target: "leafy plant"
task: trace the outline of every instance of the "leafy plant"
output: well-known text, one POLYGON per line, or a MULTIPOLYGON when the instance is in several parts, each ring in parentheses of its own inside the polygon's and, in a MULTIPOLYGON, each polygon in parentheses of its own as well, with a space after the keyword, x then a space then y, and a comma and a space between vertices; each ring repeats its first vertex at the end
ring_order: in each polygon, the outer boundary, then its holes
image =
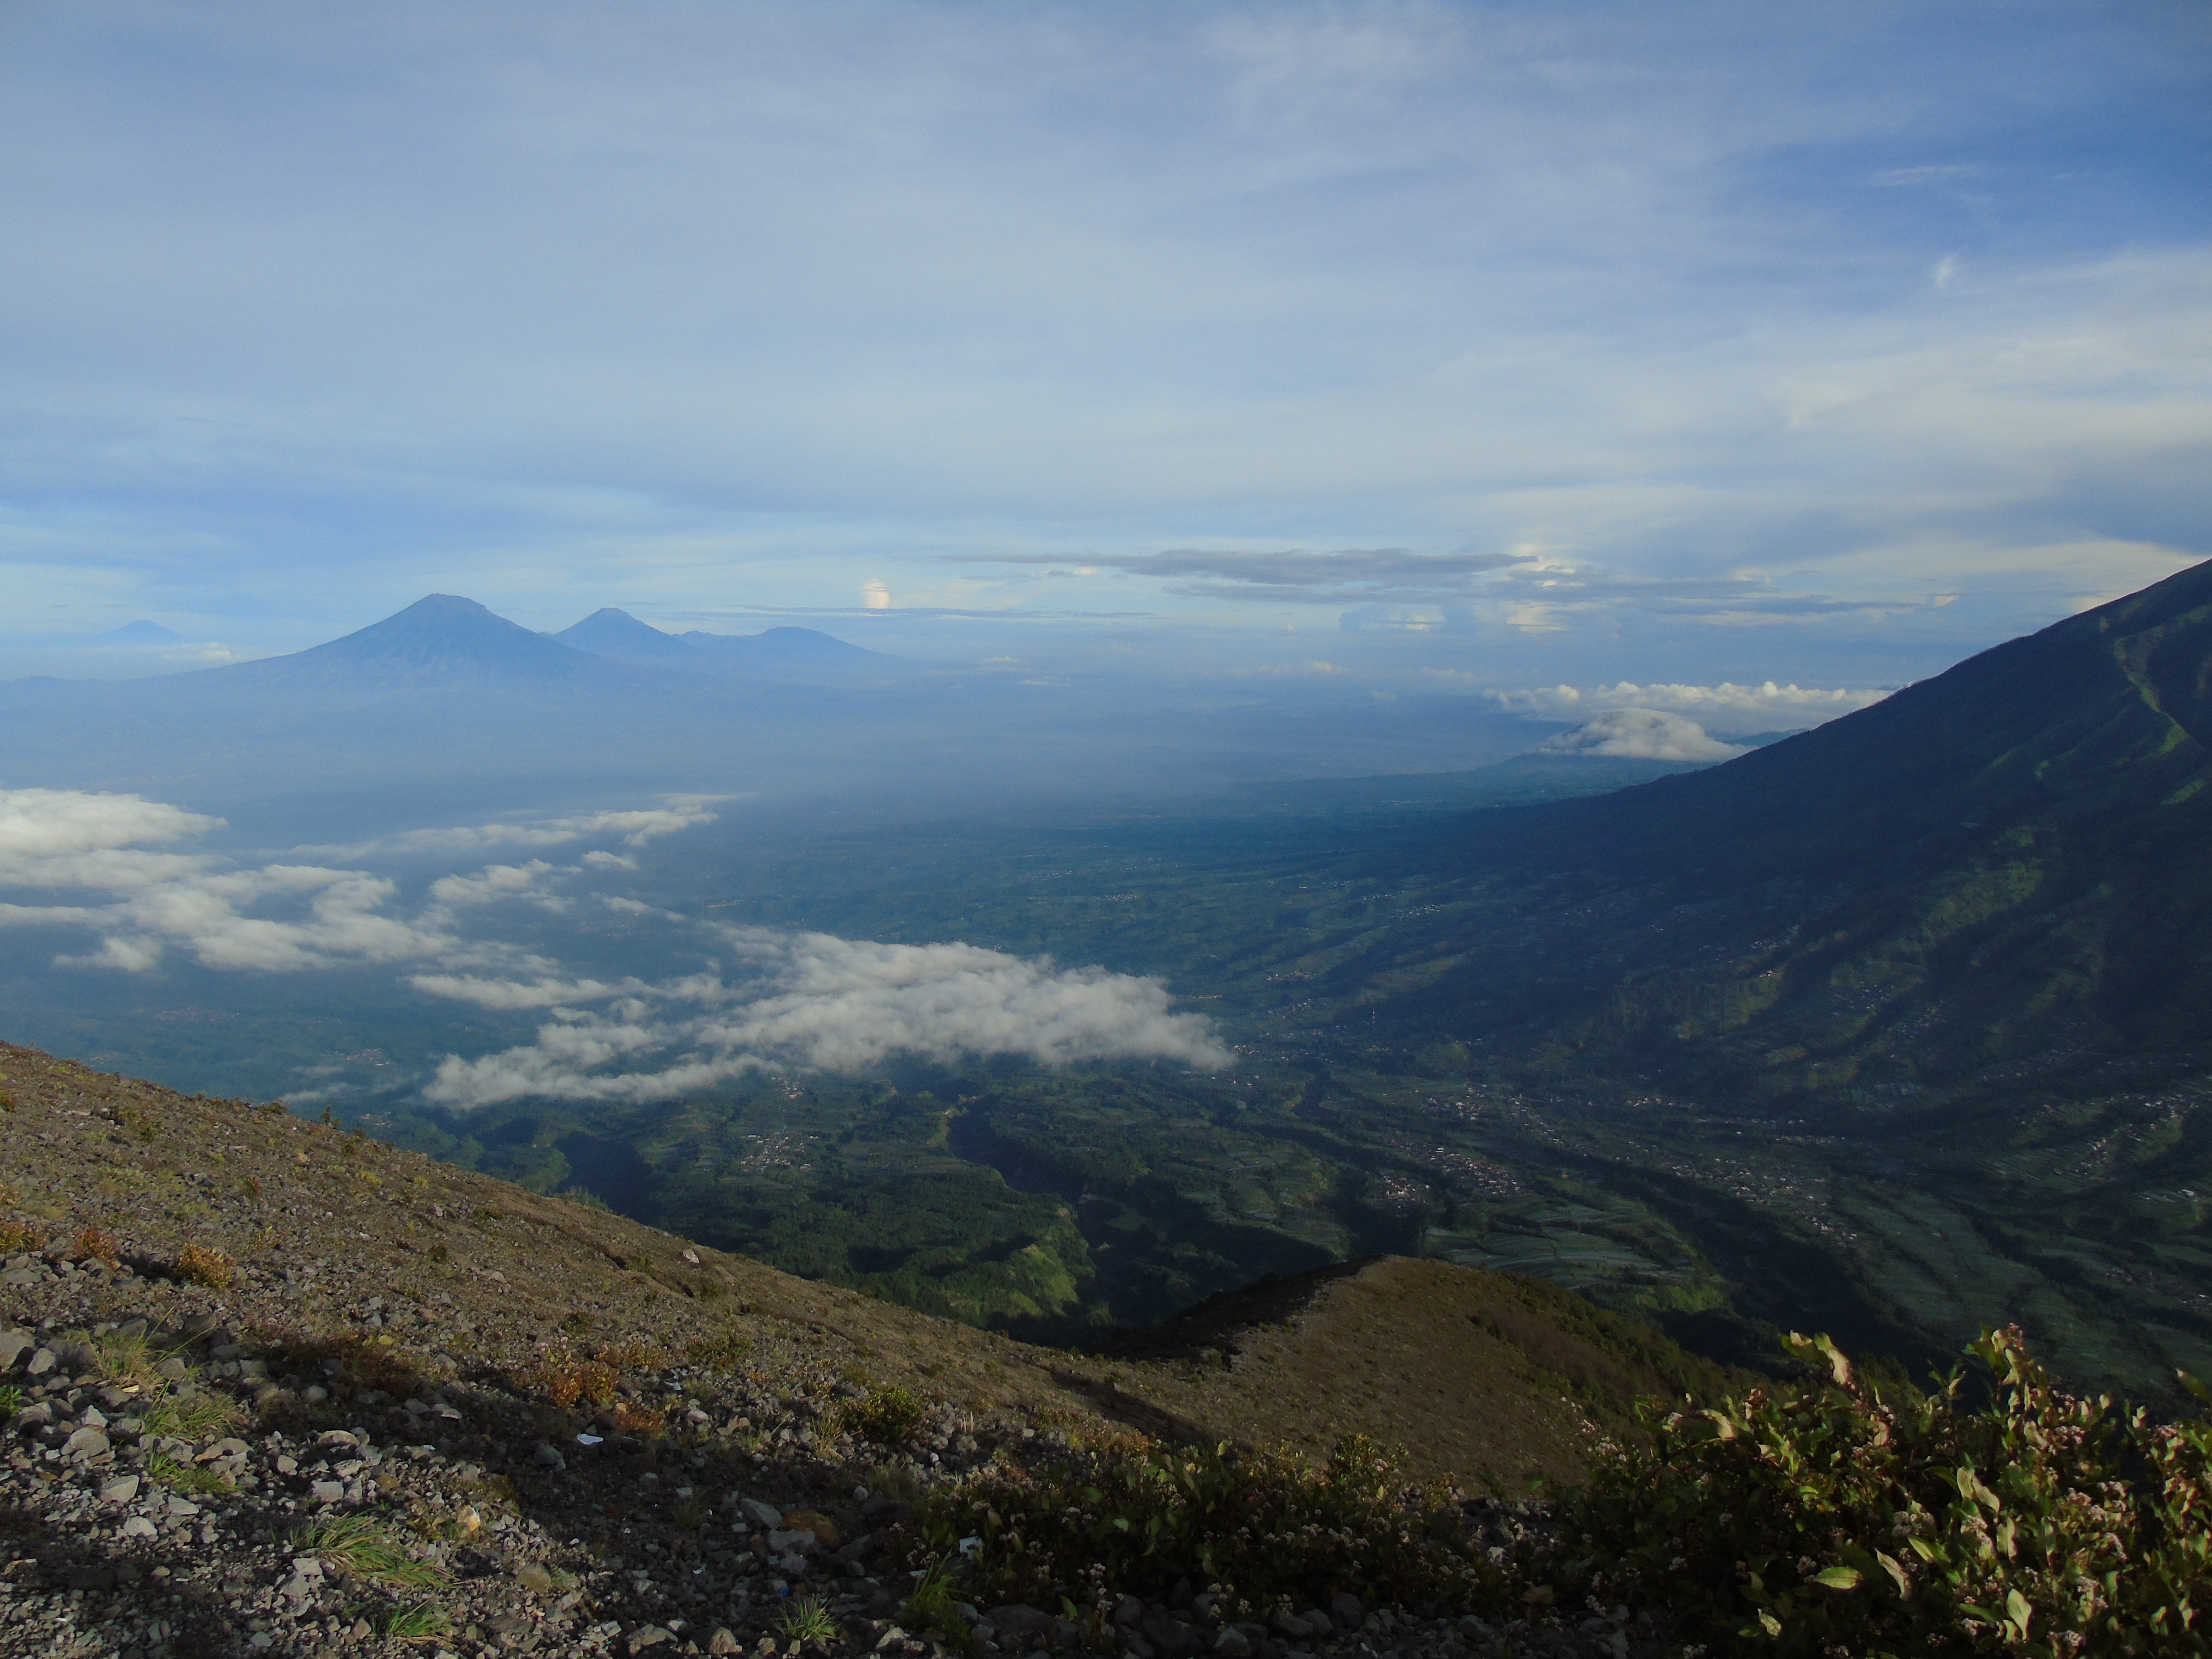
POLYGON ((969 1571, 993 1598, 1049 1607, 1063 1597, 1088 1605, 1102 1585, 1148 1595, 1164 1594, 1180 1578, 1216 1585, 1254 1610, 1344 1588, 1379 1601, 1440 1601, 1463 1607, 1495 1598, 1499 1574, 1469 1541, 1444 1488, 1412 1480, 1395 1454, 1353 1436, 1318 1468, 1286 1451, 1168 1448, 1136 1435, 1024 1449, 1025 1462, 1008 1455, 925 1498, 915 1527, 927 1553, 944 1561, 964 1539, 977 1540, 969 1571))
POLYGON ((19 1386, 12 1384, 0 1384, 0 1416, 10 1416, 22 1409, 26 1398, 23 1389, 19 1386))
POLYGON ((27 1224, 18 1219, 0 1220, 0 1251, 15 1254, 38 1250, 42 1241, 40 1236, 27 1224))
POLYGON ((799 1597, 793 1600, 779 1621, 778 1631, 787 1640, 793 1642, 835 1642, 842 1633, 835 1618, 820 1602, 810 1597, 799 1597))
POLYGON ((1722 1654, 2014 1654, 2063 1656, 2212 1655, 2199 1613, 2212 1587, 2212 1425, 2172 1424, 2055 1389, 2014 1329, 1985 1334, 1969 1350, 1985 1376, 1982 1406, 1959 1370, 1932 1394, 1891 1398, 1862 1379, 1828 1339, 1791 1338, 1792 1348, 1818 1369, 1815 1380, 1693 1411, 1644 1413, 1644 1439, 1606 1443, 1587 1490, 1563 1512, 1553 1555, 1531 1565, 1570 1594, 1665 1609, 1674 1635, 1722 1654))
POLYGON ((921 1425, 927 1408, 904 1388, 891 1386, 872 1391, 863 1399, 846 1402, 837 1412, 838 1425, 846 1431, 885 1445, 897 1445, 908 1440, 921 1425))
POLYGON ((315 1522, 299 1534, 295 1544, 299 1552, 317 1553, 349 1572, 381 1584, 416 1589, 429 1589, 444 1583, 444 1574, 433 1564, 416 1559, 371 1516, 346 1514, 315 1522))
POLYGON ((89 1225, 79 1230, 73 1237, 70 1248, 73 1261, 96 1261, 112 1268, 119 1263, 121 1250, 119 1243, 112 1234, 97 1226, 89 1225))
POLYGON ((227 1288, 235 1279, 235 1265, 228 1255, 218 1249, 195 1244, 185 1247, 173 1263, 176 1276, 185 1282, 210 1288, 227 1288))

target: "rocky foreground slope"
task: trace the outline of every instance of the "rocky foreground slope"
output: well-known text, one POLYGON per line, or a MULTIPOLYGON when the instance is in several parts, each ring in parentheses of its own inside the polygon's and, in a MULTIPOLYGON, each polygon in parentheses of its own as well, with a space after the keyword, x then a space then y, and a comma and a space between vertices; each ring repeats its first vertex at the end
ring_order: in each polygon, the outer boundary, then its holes
MULTIPOLYGON (((1137 1430, 1170 1441, 1263 1441, 1322 1449, 1346 1432, 1406 1443, 1413 1467, 1497 1498, 1577 1472, 1586 1419, 1617 1419, 1629 1394, 1705 1380, 1677 1351, 1554 1291, 1429 1264, 1388 1261, 1194 1315, 1115 1357, 1032 1348, 698 1248, 603 1211, 545 1198, 247 1102, 187 1097, 0 1045, 0 1402, 11 1423, 0 1480, 0 1653, 97 1655, 726 1651, 920 1653, 963 1638, 966 1625, 913 1634, 910 1504, 1007 1446, 1137 1430)), ((1105 1587, 1095 1609, 967 1609, 983 1652, 1079 1646, 1140 1658, 1495 1651, 1507 1635, 1481 1622, 1365 1606, 1355 1596, 1235 1623, 1194 1584, 1149 1603, 1105 1587)), ((1598 1614, 1510 1632, 1517 1647, 1626 1654, 1637 1632, 1598 1614)), ((1475 1501, 1468 1524, 1512 1531, 1511 1506, 1475 1501)))

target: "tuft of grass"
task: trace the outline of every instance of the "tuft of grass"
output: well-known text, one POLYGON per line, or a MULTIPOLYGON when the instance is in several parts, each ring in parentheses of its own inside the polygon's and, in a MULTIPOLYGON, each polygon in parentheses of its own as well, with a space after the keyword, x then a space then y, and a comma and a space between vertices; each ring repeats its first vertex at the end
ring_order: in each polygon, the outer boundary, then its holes
POLYGON ((96 1341, 97 1367, 101 1375, 115 1382, 132 1383, 145 1390, 161 1390, 164 1383, 156 1369, 161 1358, 142 1335, 125 1336, 112 1334, 96 1341))
POLYGON ((444 1574, 432 1564, 417 1559, 372 1516, 347 1514, 317 1522, 298 1534, 295 1547, 300 1553, 318 1554, 346 1571, 380 1584, 420 1589, 432 1589, 444 1583, 444 1574))
POLYGON ((431 1245, 426 1252, 427 1258, 431 1261, 441 1264, 446 1263, 449 1258, 448 1248, 441 1242, 431 1245))
POLYGON ((142 1144, 149 1143, 160 1133, 158 1121, 145 1111, 126 1105, 117 1113, 117 1122, 142 1144))
POLYGON ((210 1288, 228 1288, 235 1279, 235 1265, 228 1255, 218 1249, 194 1244, 186 1247, 178 1256, 173 1265, 174 1275, 185 1282, 210 1288))
POLYGON ((26 1396, 21 1388, 13 1384, 0 1384, 0 1416, 10 1416, 23 1408, 26 1396))
POLYGON ((188 1394, 181 1393, 161 1401, 143 1416, 143 1434, 150 1439, 171 1437, 198 1442, 238 1425, 243 1415, 235 1403, 222 1394, 199 1389, 188 1394))
POLYGON ((155 1455, 147 1467, 148 1476, 154 1483, 179 1492, 211 1495, 230 1492, 230 1484, 222 1475, 161 1453, 155 1455))
POLYGON ((449 1633, 453 1628, 450 1617, 434 1603, 426 1601, 393 1611, 385 1620, 381 1634, 389 1640, 410 1643, 425 1642, 449 1633))
POLYGON ((41 1236, 26 1223, 14 1219, 0 1220, 0 1251, 13 1254, 38 1250, 42 1242, 41 1236))
POLYGON ((835 1618, 825 1607, 813 1598, 803 1596, 794 1599, 778 1623, 779 1632, 788 1641, 798 1643, 811 1641, 826 1643, 834 1642, 842 1634, 835 1618))
POLYGON ((934 1632, 947 1646, 964 1651, 973 1644, 972 1631, 958 1612, 958 1600, 952 1581, 952 1564, 957 1558, 950 1557, 933 1562, 917 1582, 901 1614, 901 1623, 910 1631, 934 1632))
POLYGON ((925 1405, 903 1388, 893 1386, 873 1390, 865 1399, 846 1402, 837 1412, 838 1425, 847 1431, 885 1445, 896 1446, 908 1441, 921 1426, 926 1414, 925 1405))
POLYGON ((672 1517, 675 1525, 686 1530, 695 1529, 710 1516, 711 1511, 704 1502, 696 1496, 680 1502, 675 1508, 672 1517))
POLYGON ((112 1268, 120 1262, 121 1245, 112 1234, 97 1226, 86 1226, 76 1232, 71 1242, 71 1259, 76 1261, 94 1260, 112 1268))

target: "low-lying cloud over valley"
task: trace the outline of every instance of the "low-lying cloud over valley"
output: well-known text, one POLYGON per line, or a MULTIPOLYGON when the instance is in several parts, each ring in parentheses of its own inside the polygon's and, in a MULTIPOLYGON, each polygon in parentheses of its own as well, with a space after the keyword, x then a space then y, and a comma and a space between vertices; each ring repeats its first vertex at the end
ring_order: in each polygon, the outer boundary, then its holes
MULTIPOLYGON (((1021 957, 961 943, 888 944, 690 919, 594 886, 634 861, 594 848, 568 866, 536 859, 450 872, 430 880, 410 908, 398 879, 370 871, 302 862, 237 867, 217 855, 167 850, 222 822, 137 796, 49 790, 0 790, 0 891, 51 896, 65 902, 0 902, 0 927, 58 928, 83 940, 55 958, 64 967, 150 974, 173 956, 207 969, 272 974, 392 964, 416 994, 501 1012, 547 1012, 532 1042, 476 1057, 448 1054, 422 1092, 434 1103, 470 1108, 522 1097, 640 1101, 667 1099, 756 1068, 864 1069, 896 1054, 1018 1055, 1047 1064, 1158 1058, 1215 1068, 1232 1059, 1204 1016, 1172 1011, 1170 990, 1158 979, 1021 957), (584 911, 650 921, 668 930, 666 975, 578 975, 538 947, 500 936, 488 923, 520 906, 541 917, 584 911)), ((714 818, 696 798, 647 811, 421 832, 380 844, 387 854, 612 839, 629 847, 714 818)))

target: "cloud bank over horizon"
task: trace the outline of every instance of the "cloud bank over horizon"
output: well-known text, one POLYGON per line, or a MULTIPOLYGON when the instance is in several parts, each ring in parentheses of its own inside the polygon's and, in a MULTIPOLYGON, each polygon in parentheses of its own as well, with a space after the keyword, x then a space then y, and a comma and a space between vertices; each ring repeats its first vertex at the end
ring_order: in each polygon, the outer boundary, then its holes
MULTIPOLYGON (((0 905, 0 927, 58 927, 91 934, 92 948, 58 957, 58 966, 149 974, 173 951, 212 970, 289 974, 341 968, 405 966, 403 981, 422 995, 501 1012, 548 1010, 534 1042, 472 1059, 447 1055, 422 1093, 433 1103, 469 1108, 526 1095, 567 1099, 662 1101, 757 1068, 858 1071, 898 1054, 1019 1055, 1051 1066, 1087 1060, 1164 1059, 1209 1069, 1233 1060, 1204 1016, 1171 1011, 1171 994, 1159 980, 951 943, 903 945, 702 921, 592 890, 592 877, 629 861, 492 864, 436 877, 409 912, 398 880, 362 870, 284 863, 237 869, 218 856, 156 850, 220 826, 220 821, 137 796, 43 789, 0 790, 0 890, 57 891, 72 902, 0 905), (714 959, 705 969, 665 981, 577 977, 541 951, 501 938, 489 924, 502 906, 561 915, 592 904, 686 928, 714 959)), ((633 844, 714 819, 694 799, 675 805, 404 836, 391 842, 408 852, 501 844, 538 830, 567 842, 595 834, 633 844)))

